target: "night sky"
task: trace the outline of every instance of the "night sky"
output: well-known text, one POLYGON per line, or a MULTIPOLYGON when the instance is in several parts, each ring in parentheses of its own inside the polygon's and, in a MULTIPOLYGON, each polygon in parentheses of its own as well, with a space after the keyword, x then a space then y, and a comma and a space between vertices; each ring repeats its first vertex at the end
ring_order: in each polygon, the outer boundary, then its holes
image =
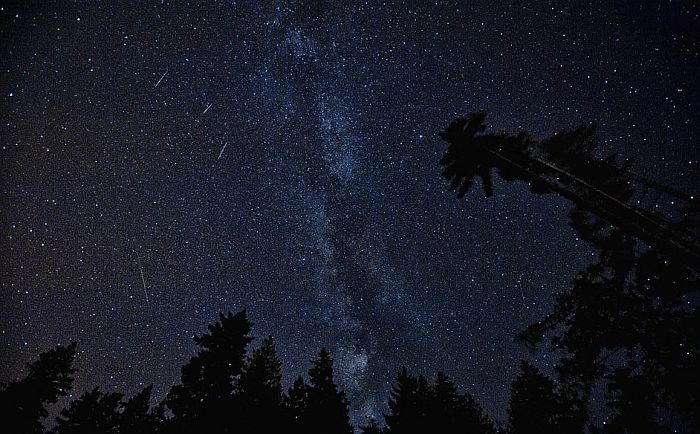
POLYGON ((418 374, 445 371, 499 420, 504 418, 510 383, 523 357, 548 370, 553 355, 528 353, 511 338, 550 310, 553 291, 566 289, 572 277, 595 256, 567 225, 569 204, 554 196, 532 196, 524 186, 497 182, 491 199, 475 188, 463 201, 448 191, 438 162, 447 145, 436 136, 455 116, 486 108, 491 129, 526 130, 538 138, 585 122, 596 122, 602 149, 632 158, 634 171, 689 192, 700 183, 696 145, 700 129, 698 118, 699 8, 693 1, 635 2, 420 2, 252 1, 207 2, 0 2, 0 109, 1 171, 0 381, 23 376, 24 364, 57 344, 78 341, 76 396, 98 384, 131 394, 153 381, 157 400, 179 379, 179 369, 194 353, 193 335, 203 333, 219 312, 247 308, 257 337, 273 334, 283 363, 285 384, 306 370, 322 345, 333 351, 337 379, 351 398, 353 422, 382 413, 390 384, 403 364, 418 374))

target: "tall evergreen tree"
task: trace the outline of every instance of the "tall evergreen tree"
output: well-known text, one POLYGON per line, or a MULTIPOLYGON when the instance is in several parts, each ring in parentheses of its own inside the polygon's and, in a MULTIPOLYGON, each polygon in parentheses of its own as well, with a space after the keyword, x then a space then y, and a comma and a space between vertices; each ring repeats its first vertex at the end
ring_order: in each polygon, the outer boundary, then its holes
POLYGON ((429 398, 429 392, 427 382, 423 377, 419 379, 409 374, 404 366, 400 371, 395 383, 391 388, 389 406, 391 413, 384 416, 386 421, 387 433, 398 434, 417 432, 421 432, 426 429, 425 422, 427 411, 427 405, 429 398))
POLYGON ((442 372, 438 373, 435 384, 431 385, 423 376, 415 377, 410 375, 404 367, 400 372, 395 383, 392 388, 389 406, 392 413, 385 415, 386 427, 384 434, 419 434, 438 432, 448 434, 455 433, 487 434, 495 434, 493 423, 484 413, 481 407, 469 394, 463 394, 459 392, 457 386, 442 372))
POLYGON ((651 388, 650 382, 643 378, 630 372, 628 368, 618 368, 611 378, 608 391, 608 399, 612 412, 608 421, 600 431, 607 434, 624 434, 628 433, 641 434, 654 434, 664 431, 659 420, 657 420, 658 415, 656 391, 651 388))
POLYGON ((243 424, 248 432, 279 432, 289 427, 288 413, 283 406, 281 379, 281 363, 277 355, 273 338, 270 336, 265 339, 260 347, 254 351, 252 355, 246 362, 239 379, 236 397, 236 404, 240 407, 243 424))
POLYGON ((310 385, 308 389, 308 397, 304 419, 305 431, 310 434, 335 433, 340 434, 344 433, 351 434, 353 429, 349 421, 349 404, 344 391, 338 389, 333 377, 333 361, 328 350, 322 348, 317 359, 313 361, 309 373, 310 385))
POLYGON ((453 433, 457 434, 463 432, 485 434, 495 434, 493 423, 484 413, 481 407, 469 393, 460 394, 457 387, 443 372, 438 372, 435 383, 432 387, 431 401, 429 419, 432 432, 453 433))
POLYGON ((26 433, 39 433, 43 432, 42 420, 48 415, 47 405, 56 403, 61 396, 65 396, 72 387, 73 375, 76 371, 72 366, 75 355, 75 342, 67 346, 58 346, 54 349, 41 354, 38 360, 27 364, 28 374, 24 379, 0 385, 0 407, 2 414, 3 424, 19 432, 26 433))
POLYGON ((167 395, 165 403, 174 416, 169 424, 174 432, 192 432, 193 430, 213 432, 228 432, 232 430, 236 418, 234 413, 234 383, 243 368, 247 346, 252 340, 249 334, 253 324, 247 319, 246 311, 233 314, 229 312, 227 316, 220 313, 219 321, 208 326, 209 332, 194 338, 196 344, 202 348, 182 369, 181 384, 174 386, 167 395))

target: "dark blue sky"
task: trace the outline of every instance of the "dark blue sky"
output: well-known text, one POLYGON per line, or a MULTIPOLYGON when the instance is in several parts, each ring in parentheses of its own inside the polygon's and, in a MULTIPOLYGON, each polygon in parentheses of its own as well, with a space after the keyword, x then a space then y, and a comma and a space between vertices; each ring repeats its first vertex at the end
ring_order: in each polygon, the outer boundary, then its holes
POLYGON ((25 363, 58 343, 78 342, 76 394, 100 384, 130 393, 154 381, 159 399, 179 377, 179 368, 194 353, 193 335, 202 333, 218 312, 248 308, 257 338, 270 333, 276 338, 286 380, 305 372, 321 345, 333 352, 338 380, 350 395, 354 420, 381 413, 391 382, 402 365, 429 375, 443 369, 497 418, 503 418, 510 382, 522 358, 529 357, 546 369, 552 356, 528 356, 512 335, 548 312, 553 291, 562 290, 593 253, 567 226, 568 203, 551 196, 533 196, 520 186, 497 183, 495 197, 484 199, 477 188, 461 201, 447 191, 438 162, 446 147, 436 136, 456 115, 487 108, 492 129, 526 130, 538 138, 585 122, 597 122, 603 149, 632 158, 634 171, 688 191, 698 190, 698 85, 698 6, 690 2, 654 2, 614 8, 607 2, 297 2, 44 2, 34 5, 0 2, 2 186, 1 244, 3 263, 0 283, 2 380, 20 376, 25 363))

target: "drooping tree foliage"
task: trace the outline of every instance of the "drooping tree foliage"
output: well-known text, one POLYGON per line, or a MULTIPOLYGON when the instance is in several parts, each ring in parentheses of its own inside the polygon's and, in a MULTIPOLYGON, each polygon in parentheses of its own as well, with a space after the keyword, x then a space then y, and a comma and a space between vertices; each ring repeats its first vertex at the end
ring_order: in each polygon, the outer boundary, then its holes
MULTIPOLYGON (((622 164, 615 156, 600 158, 596 156, 597 144, 594 125, 585 125, 572 130, 565 130, 545 140, 535 140, 524 132, 514 135, 504 133, 486 133, 486 112, 481 111, 454 120, 440 136, 448 143, 448 149, 439 163, 444 166, 443 177, 452 183, 450 187, 462 197, 471 189, 475 177, 480 178, 487 197, 493 194, 493 171, 497 172, 504 180, 527 182, 532 192, 537 194, 556 193, 574 203, 576 216, 572 216, 572 225, 588 224, 588 230, 600 231, 611 225, 659 250, 679 263, 697 271, 700 266, 700 238, 688 228, 689 220, 671 222, 659 215, 628 203, 634 194, 633 180, 647 185, 653 181, 632 174, 626 164, 622 164), (601 221, 595 225, 587 221, 591 214, 601 221)), ((676 191, 666 187, 667 193, 676 191)), ((678 192, 682 199, 688 196, 678 192)))
POLYGON ((443 174, 460 197, 468 193, 475 177, 480 177, 487 197, 493 194, 492 175, 494 169, 505 181, 524 181, 535 194, 555 193, 573 202, 570 223, 580 236, 599 251, 599 260, 582 271, 575 279, 570 290, 558 294, 553 313, 520 334, 518 339, 533 348, 548 336, 552 347, 564 354, 557 368, 563 395, 576 412, 584 411, 592 388, 600 379, 607 383, 611 420, 606 425, 605 432, 637 432, 634 424, 645 424, 658 431, 664 423, 662 414, 669 409, 692 424, 698 423, 692 409, 697 408, 700 378, 698 369, 700 336, 698 329, 697 297, 699 290, 697 275, 700 268, 697 205, 689 196, 634 174, 614 157, 599 158, 594 127, 586 126, 556 134, 549 139, 538 141, 523 133, 517 135, 485 133, 485 111, 454 120, 441 135, 450 145, 441 163, 445 168, 443 174), (641 192, 653 187, 687 205, 674 220, 641 207, 641 192))
POLYGON ((24 379, 7 383, 0 383, 0 408, 2 412, 2 418, 4 426, 10 426, 18 432, 29 433, 41 433, 44 429, 41 421, 48 416, 48 406, 57 402, 59 398, 66 395, 72 389, 73 376, 76 371, 72 366, 75 355, 75 342, 67 346, 59 346, 40 355, 38 360, 27 364, 28 374, 24 379))

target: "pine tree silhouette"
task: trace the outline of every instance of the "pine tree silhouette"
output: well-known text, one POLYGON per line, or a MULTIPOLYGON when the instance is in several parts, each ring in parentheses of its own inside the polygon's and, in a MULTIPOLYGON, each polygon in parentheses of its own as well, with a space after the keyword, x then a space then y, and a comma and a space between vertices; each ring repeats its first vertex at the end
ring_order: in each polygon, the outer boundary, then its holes
POLYGON ((339 391, 333 379, 333 361, 328 350, 322 348, 317 359, 313 361, 309 373, 310 384, 308 388, 306 410, 302 420, 306 432, 310 434, 333 433, 344 433, 351 434, 353 429, 349 421, 349 403, 343 390, 339 391))
POLYGON ((239 378, 235 403, 239 406, 245 432, 281 432, 290 425, 289 414, 283 404, 281 378, 281 363, 277 356, 273 338, 270 336, 265 339, 260 347, 254 351, 252 355, 246 362, 239 378))
POLYGON ((579 415, 573 414, 575 407, 566 401, 564 397, 558 394, 552 379, 542 374, 534 365, 522 360, 520 374, 514 379, 511 389, 511 394, 508 404, 508 434, 535 434, 560 433, 564 432, 574 434, 583 432, 583 424, 586 418, 579 415))
POLYGON ((693 310, 685 301, 684 294, 693 294, 692 286, 698 286, 687 274, 687 268, 675 266, 652 250, 638 255, 636 245, 619 237, 614 243, 612 235, 608 247, 602 250, 600 262, 593 264, 577 276, 570 291, 559 295, 552 313, 543 320, 529 327, 519 338, 531 346, 539 342, 546 333, 553 333, 552 344, 568 352, 558 363, 557 372, 565 393, 576 406, 579 413, 583 411, 591 389, 599 380, 608 383, 609 408, 622 416, 617 419, 616 426, 646 420, 658 420, 660 411, 670 410, 692 427, 699 427, 697 416, 693 410, 698 404, 698 394, 700 390, 700 373, 692 367, 700 363, 699 353, 700 333, 695 325, 700 321, 697 310, 693 310), (634 401, 645 391, 644 403, 634 401), (623 417, 632 411, 636 417, 623 417))
POLYGON ((454 383, 443 373, 439 371, 434 385, 430 385, 424 376, 415 377, 409 374, 405 367, 399 372, 396 382, 392 387, 391 396, 389 403, 390 414, 385 415, 386 428, 383 432, 387 434, 411 434, 440 432, 448 434, 453 433, 495 434, 493 423, 484 413, 479 404, 468 394, 461 394, 454 383))
POLYGON ((5 426, 10 427, 17 432, 28 433, 40 433, 44 431, 41 420, 47 417, 48 413, 47 405, 56 403, 61 396, 65 396, 72 387, 73 375, 76 371, 72 366, 75 355, 75 342, 67 346, 59 346, 40 355, 37 361, 27 364, 28 374, 24 379, 0 385, 0 407, 2 411, 2 419, 5 426))
POLYGON ((662 432, 663 430, 656 418, 657 413, 655 408, 657 399, 649 381, 637 375, 630 373, 628 368, 619 368, 612 377, 609 388, 609 402, 613 411, 609 421, 601 432, 612 434, 623 434, 627 433, 644 434, 652 434, 662 432))
POLYGON ((442 372, 438 372, 435 383, 432 387, 430 414, 430 424, 433 428, 432 432, 455 433, 467 432, 474 433, 496 433, 491 421, 484 413, 479 404, 468 394, 460 394, 455 384, 442 372))
MULTIPOLYGON (((309 385, 299 376, 286 395, 282 393, 281 363, 276 352, 274 341, 270 335, 246 358, 246 348, 252 339, 249 335, 252 326, 244 311, 236 314, 220 315, 218 322, 209 326, 209 333, 194 338, 202 349, 182 369, 182 383, 173 387, 163 403, 151 409, 152 384, 127 400, 122 393, 104 393, 97 387, 74 400, 61 411, 51 434, 84 434, 188 433, 192 432, 237 433, 288 432, 294 434, 353 433, 348 414, 349 404, 344 391, 338 389, 333 377, 333 361, 329 352, 323 347, 309 370, 309 385)), ((495 434, 493 424, 470 394, 461 394, 454 383, 440 371, 433 386, 422 376, 412 377, 405 368, 400 372, 389 402, 391 414, 385 416, 387 427, 383 428, 373 419, 359 429, 365 434, 416 433, 452 433, 495 434)), ((36 415, 48 414, 43 405, 53 403, 70 388, 74 371, 71 367, 75 349, 75 344, 43 353, 38 361, 30 364, 28 378, 2 386, 2 396, 8 421, 18 421, 26 425, 12 425, 22 432, 43 432, 36 415), (18 393, 18 403, 12 403, 12 393, 18 393), (27 389, 30 385, 37 388, 30 393, 27 389)))
POLYGON ((417 432, 422 432, 426 429, 425 422, 427 411, 428 394, 429 394, 427 382, 423 377, 419 379, 409 374, 404 366, 399 373, 396 382, 392 387, 389 404, 391 413, 384 416, 387 428, 386 433, 399 434, 417 432))
POLYGON ((220 315, 217 323, 208 326, 209 332, 193 339, 202 348, 182 369, 181 384, 172 387, 166 398, 165 403, 174 416, 169 422, 170 429, 175 432, 191 432, 195 430, 206 432, 231 432, 234 428, 234 421, 239 420, 234 413, 236 409, 234 405, 234 385, 243 368, 247 346, 252 340, 249 334, 253 324, 247 320, 246 311, 234 314, 220 315))

